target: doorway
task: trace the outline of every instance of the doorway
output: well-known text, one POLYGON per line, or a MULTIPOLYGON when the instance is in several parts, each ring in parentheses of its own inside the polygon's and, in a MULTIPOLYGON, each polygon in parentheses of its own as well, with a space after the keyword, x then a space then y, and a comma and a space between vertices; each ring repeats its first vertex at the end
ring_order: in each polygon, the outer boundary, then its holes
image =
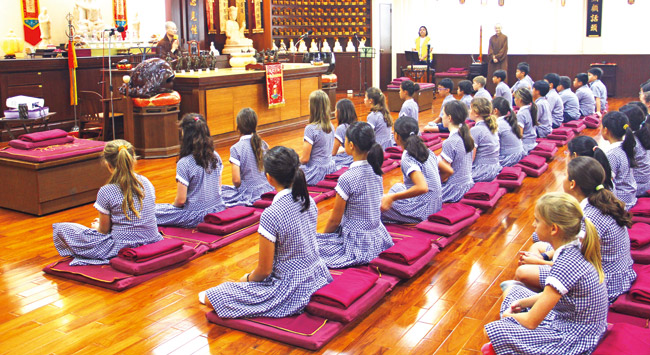
POLYGON ((391 76, 392 74, 392 4, 388 3, 381 3, 379 6, 379 33, 380 37, 379 64, 379 79, 380 89, 383 91, 387 90, 387 86, 392 80, 391 76))

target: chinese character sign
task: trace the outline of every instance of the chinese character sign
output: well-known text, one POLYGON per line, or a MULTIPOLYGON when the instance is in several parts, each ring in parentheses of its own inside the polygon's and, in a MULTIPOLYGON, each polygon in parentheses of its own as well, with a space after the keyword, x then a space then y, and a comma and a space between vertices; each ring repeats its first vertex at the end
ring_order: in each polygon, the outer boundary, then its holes
POLYGON ((199 8, 197 0, 189 0, 187 3, 187 20, 189 32, 188 35, 188 41, 199 41, 198 28, 198 14, 200 14, 199 8))
POLYGON ((587 20, 586 18, 587 29, 586 33, 587 37, 601 37, 602 19, 602 6, 603 0, 588 0, 587 5, 587 20))

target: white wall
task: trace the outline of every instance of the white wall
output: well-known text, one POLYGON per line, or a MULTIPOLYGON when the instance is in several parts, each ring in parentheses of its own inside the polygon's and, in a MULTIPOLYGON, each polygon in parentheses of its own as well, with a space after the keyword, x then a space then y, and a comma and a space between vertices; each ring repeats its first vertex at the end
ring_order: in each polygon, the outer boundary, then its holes
MULTIPOLYGON (((166 18, 164 0, 127 0, 127 11, 128 21, 132 20, 137 12, 141 23, 141 38, 147 38, 153 34, 163 35, 166 18)), ((73 12, 74 5, 74 1, 58 0, 40 0, 39 5, 41 10, 46 6, 51 22, 51 30, 52 38, 51 43, 57 45, 68 41, 65 34, 67 27, 66 15, 73 12)), ((0 17, 0 38, 4 38, 11 28, 20 38, 24 38, 22 23, 22 17, 20 1, 16 0, 2 0, 2 11, 0 17)), ((113 27, 113 19, 112 0, 97 0, 102 10, 102 17, 106 25, 105 28, 109 28, 113 27)))

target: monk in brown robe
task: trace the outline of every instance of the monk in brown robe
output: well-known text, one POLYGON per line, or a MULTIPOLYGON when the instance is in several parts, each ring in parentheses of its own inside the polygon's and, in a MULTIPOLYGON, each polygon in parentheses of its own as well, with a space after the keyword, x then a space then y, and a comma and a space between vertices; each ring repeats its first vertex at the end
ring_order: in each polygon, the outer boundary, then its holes
MULTIPOLYGON (((501 69, 507 72, 508 68, 507 54, 508 50, 508 40, 506 35, 502 34, 502 28, 500 24, 494 25, 496 34, 491 37, 489 41, 488 56, 488 78, 492 77, 494 71, 501 69)), ((494 85, 491 80, 488 80, 488 89, 490 92, 494 92, 494 85)))
POLYGON ((177 31, 177 28, 174 22, 168 21, 165 25, 166 29, 166 33, 164 37, 158 42, 157 47, 157 54, 161 59, 166 60, 167 57, 171 57, 172 59, 176 59, 179 53, 178 48, 178 40, 176 35, 177 31))

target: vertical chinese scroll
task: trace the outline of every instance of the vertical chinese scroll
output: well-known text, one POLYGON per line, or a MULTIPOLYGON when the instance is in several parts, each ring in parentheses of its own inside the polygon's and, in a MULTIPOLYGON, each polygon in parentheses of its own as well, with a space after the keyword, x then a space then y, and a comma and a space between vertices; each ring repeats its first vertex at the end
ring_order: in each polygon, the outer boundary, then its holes
POLYGON ((602 19, 602 0, 588 0, 587 5, 587 20, 586 22, 587 26, 586 37, 601 37, 602 19))
POLYGON ((226 23, 228 19, 228 4, 229 4, 228 0, 219 0, 219 9, 218 7, 219 15, 219 23, 220 33, 225 35, 226 23))
POLYGON ((199 8, 197 2, 197 0, 189 0, 187 3, 187 13, 188 35, 188 41, 199 41, 199 36, 198 32, 199 24, 198 20, 199 8))
POLYGON ((253 0, 254 8, 254 17, 255 21, 252 31, 254 33, 264 33, 263 10, 263 0, 253 0))
POLYGON ((206 23, 209 35, 210 34, 216 34, 217 30, 215 25, 214 8, 214 4, 215 0, 206 0, 206 23))
POLYGON ((244 29, 245 27, 244 33, 249 33, 248 12, 248 1, 246 0, 236 0, 237 14, 237 21, 240 27, 245 26, 244 29))

